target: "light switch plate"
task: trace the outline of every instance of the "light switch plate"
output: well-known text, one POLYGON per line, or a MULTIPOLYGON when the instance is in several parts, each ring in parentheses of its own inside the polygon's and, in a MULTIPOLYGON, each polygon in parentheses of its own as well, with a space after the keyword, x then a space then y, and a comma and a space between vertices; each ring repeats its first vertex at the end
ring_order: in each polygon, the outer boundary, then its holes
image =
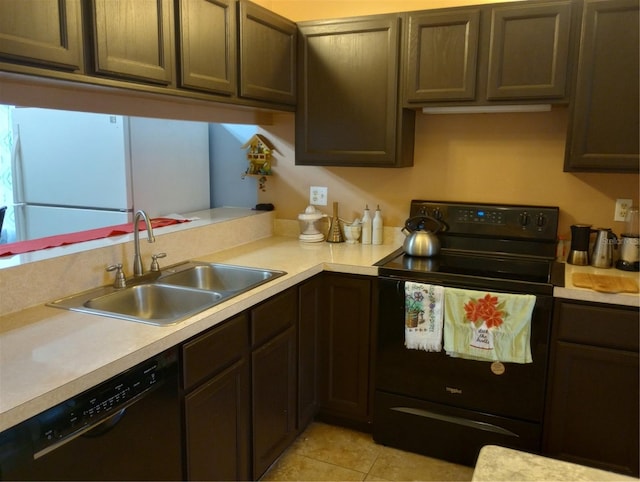
POLYGON ((327 202, 328 188, 326 187, 310 186, 310 204, 315 205, 322 206, 326 206, 327 202))

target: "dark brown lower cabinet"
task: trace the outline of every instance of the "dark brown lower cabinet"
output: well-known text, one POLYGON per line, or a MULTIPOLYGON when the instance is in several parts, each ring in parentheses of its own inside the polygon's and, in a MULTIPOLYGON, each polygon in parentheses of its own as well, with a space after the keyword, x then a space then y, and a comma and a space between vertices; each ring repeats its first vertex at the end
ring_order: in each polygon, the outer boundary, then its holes
POLYGON ((550 379, 544 430, 544 449, 547 454, 557 458, 638 477, 639 472, 639 357, 638 353, 639 333, 639 313, 637 308, 588 303, 558 299, 555 304, 550 379))
POLYGON ((371 322, 373 310, 372 297, 374 278, 334 273, 325 273, 323 277, 323 302, 320 308, 321 319, 318 342, 319 352, 319 416, 327 421, 350 425, 363 430, 370 431, 372 409, 371 384, 371 352, 373 331, 371 322))
POLYGON ((266 301, 251 311, 252 353, 252 419, 253 453, 253 480, 258 480, 283 451, 291 444, 297 435, 297 332, 296 328, 297 314, 297 289, 293 288, 266 301))
POLYGON ((189 340, 182 348, 185 430, 186 475, 188 480, 258 480, 304 428, 318 415, 326 421, 370 431, 371 415, 371 350, 374 335, 371 322, 375 305, 375 278, 337 273, 323 273, 289 289, 189 340))
POLYGON ((186 392, 184 401, 186 469, 188 480, 246 480, 250 478, 249 467, 250 444, 249 440, 250 380, 248 319, 245 313, 229 320, 183 345, 183 379, 186 392))
POLYGON ((185 397, 185 415, 187 431, 188 470, 189 480, 246 480, 248 476, 248 459, 247 455, 248 439, 248 362, 241 360, 210 380, 204 385, 185 397))
POLYGON ((318 335, 322 321, 321 314, 321 308, 324 303, 323 295, 324 277, 320 274, 299 285, 298 351, 298 430, 303 431, 316 415, 318 404, 318 368, 319 364, 318 355, 318 335))

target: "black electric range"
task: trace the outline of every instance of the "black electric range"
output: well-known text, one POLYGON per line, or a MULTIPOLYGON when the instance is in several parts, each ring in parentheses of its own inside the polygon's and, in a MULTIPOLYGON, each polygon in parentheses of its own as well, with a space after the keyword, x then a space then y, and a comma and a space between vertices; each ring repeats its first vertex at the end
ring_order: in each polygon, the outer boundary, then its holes
POLYGON ((442 246, 438 255, 431 257, 409 256, 399 249, 379 262, 379 300, 376 340, 376 366, 373 435, 376 442, 406 450, 473 466, 480 448, 488 443, 537 452, 541 449, 542 429, 553 303, 553 280, 557 271, 563 277, 563 265, 555 262, 558 207, 488 204, 413 200, 407 225, 411 228, 442 229, 437 234, 442 246), (443 352, 430 352, 407 348, 405 344, 405 285, 408 281, 481 291, 536 295, 535 305, 532 312, 530 336, 531 363, 496 363, 452 357, 443 352))

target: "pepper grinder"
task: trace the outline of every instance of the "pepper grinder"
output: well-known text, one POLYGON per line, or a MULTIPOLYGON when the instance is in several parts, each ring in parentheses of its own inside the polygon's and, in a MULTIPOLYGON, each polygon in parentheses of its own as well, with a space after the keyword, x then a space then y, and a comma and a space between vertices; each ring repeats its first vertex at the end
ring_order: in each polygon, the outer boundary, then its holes
POLYGON ((344 242, 344 238, 341 231, 340 227, 340 223, 338 215, 338 202, 333 202, 333 215, 327 237, 327 242, 334 243, 339 243, 344 242))

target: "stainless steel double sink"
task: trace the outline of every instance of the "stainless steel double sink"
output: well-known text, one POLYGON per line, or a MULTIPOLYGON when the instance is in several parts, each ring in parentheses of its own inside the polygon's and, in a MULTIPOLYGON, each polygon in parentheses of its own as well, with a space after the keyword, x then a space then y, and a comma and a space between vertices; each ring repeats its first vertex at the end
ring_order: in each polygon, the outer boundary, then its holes
POLYGON ((127 287, 119 289, 109 286, 87 291, 48 303, 48 306, 161 326, 173 325, 193 315, 286 274, 284 271, 253 268, 225 264, 190 261, 165 268, 160 272, 152 272, 131 280, 127 287))

